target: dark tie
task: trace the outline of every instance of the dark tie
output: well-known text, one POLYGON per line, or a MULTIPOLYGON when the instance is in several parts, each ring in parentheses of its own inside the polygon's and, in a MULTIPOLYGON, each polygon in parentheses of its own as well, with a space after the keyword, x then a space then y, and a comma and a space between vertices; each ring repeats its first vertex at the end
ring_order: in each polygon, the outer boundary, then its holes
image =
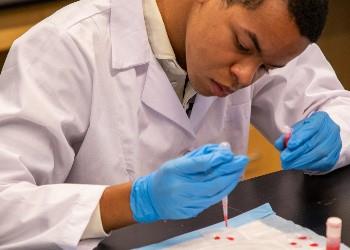
MULTIPOLYGON (((188 104, 188 108, 186 109, 186 113, 188 117, 190 117, 195 100, 196 96, 195 94, 194 96, 189 99, 188 104)), ((186 75, 185 84, 183 92, 183 99, 185 95, 185 92, 187 85, 189 81, 188 75, 186 75)))
POLYGON ((188 117, 190 117, 195 100, 196 96, 195 94, 192 98, 191 97, 188 103, 188 108, 186 109, 186 113, 188 117))

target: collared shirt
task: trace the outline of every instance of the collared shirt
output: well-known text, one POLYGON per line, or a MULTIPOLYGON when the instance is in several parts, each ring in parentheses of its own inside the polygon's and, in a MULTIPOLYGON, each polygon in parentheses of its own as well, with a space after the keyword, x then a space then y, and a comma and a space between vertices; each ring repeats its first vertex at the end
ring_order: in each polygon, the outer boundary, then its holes
POLYGON ((177 62, 175 54, 166 31, 165 25, 162 18, 161 14, 157 5, 156 0, 143 0, 144 12, 146 28, 149 40, 153 53, 159 62, 165 72, 185 110, 187 110, 191 99, 196 93, 189 82, 186 85, 186 78, 187 72, 181 68, 181 67, 177 62))
MULTIPOLYGON (((196 93, 189 82, 186 84, 187 77, 187 72, 181 68, 181 66, 177 63, 175 54, 168 37, 164 23, 157 5, 156 0, 143 0, 144 14, 147 33, 150 45, 153 53, 165 72, 186 112, 189 117, 196 93)), ((100 212, 99 203, 91 217, 82 237, 82 239, 105 237, 109 235, 104 232, 100 212)))

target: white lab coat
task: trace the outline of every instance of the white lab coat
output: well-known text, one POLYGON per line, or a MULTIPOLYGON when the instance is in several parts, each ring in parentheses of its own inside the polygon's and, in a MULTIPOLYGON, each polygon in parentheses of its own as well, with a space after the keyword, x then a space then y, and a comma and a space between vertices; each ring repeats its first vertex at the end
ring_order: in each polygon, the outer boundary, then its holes
POLYGON ((75 249, 106 185, 127 182, 156 169, 164 162, 205 143, 229 140, 235 153, 246 153, 250 121, 272 142, 279 136, 284 125, 291 125, 316 110, 326 110, 340 126, 343 145, 338 167, 349 163, 350 124, 350 94, 342 88, 335 74, 317 46, 313 45, 284 69, 276 70, 256 83, 225 98, 198 96, 189 120, 164 72, 152 53, 146 34, 141 0, 120 0, 116 1, 102 0, 91 0, 74 3, 37 25, 14 43, 0 77, 0 249, 75 249))

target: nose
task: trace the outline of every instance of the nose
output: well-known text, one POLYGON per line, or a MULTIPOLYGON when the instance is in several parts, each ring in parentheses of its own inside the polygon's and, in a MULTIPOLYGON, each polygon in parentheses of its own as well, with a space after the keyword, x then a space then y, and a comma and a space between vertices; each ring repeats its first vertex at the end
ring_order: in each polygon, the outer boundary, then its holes
POLYGON ((254 59, 246 59, 238 62, 237 62, 230 67, 231 74, 232 74, 234 78, 236 78, 240 87, 246 87, 252 84, 254 77, 257 73, 262 64, 260 60, 254 59))

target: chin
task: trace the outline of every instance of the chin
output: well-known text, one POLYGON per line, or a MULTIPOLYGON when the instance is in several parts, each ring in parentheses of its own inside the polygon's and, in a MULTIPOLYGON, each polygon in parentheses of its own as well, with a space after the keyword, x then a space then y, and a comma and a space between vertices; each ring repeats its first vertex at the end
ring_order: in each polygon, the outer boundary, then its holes
POLYGON ((194 86, 192 86, 196 93, 200 94, 200 95, 208 97, 213 96, 211 92, 209 90, 205 90, 199 89, 194 86))

